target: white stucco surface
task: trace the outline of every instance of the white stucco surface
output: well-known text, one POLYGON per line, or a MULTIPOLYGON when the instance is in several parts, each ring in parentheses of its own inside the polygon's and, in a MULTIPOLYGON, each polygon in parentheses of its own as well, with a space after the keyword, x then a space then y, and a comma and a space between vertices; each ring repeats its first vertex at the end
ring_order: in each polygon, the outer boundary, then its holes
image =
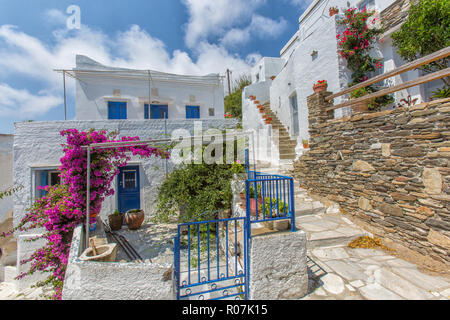
MULTIPOLYGON (((12 135, 0 134, 0 192, 8 189, 13 186, 13 144, 14 136, 12 135)), ((10 196, 0 200, 0 224, 10 215, 13 208, 13 198, 10 196)))
POLYGON ((78 226, 74 232, 72 243, 63 291, 63 300, 171 300, 173 297, 171 280, 164 280, 163 274, 171 267, 171 264, 159 264, 147 262, 141 263, 102 262, 80 261, 79 256, 83 249, 82 243, 84 238, 82 226, 78 226))
POLYGON ((265 235, 253 236, 251 240, 249 255, 250 255, 250 271, 249 296, 251 300, 274 300, 297 299, 306 295, 308 287, 306 240, 306 234, 299 230, 295 232, 274 233, 265 235))
POLYGON ((75 73, 80 81, 76 81, 76 120, 103 120, 108 119, 108 101, 122 101, 127 103, 127 119, 144 119, 144 104, 149 104, 149 95, 151 104, 168 105, 168 119, 186 119, 186 105, 200 106, 200 119, 224 119, 224 91, 222 78, 217 74, 203 76, 187 76, 163 73, 151 70, 150 79, 146 72, 104 66, 84 56, 77 56, 77 66, 75 73), (214 108, 214 116, 209 116, 209 108, 214 108), (86 73, 86 70, 99 70, 103 72, 86 73), (103 71, 116 71, 116 74, 107 73, 103 71))

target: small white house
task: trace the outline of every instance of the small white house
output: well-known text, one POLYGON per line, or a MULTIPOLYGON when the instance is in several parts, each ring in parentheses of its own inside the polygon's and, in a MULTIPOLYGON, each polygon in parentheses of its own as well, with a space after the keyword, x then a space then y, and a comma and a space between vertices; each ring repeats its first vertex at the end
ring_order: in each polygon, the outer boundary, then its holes
MULTIPOLYGON (((350 80, 350 73, 346 66, 346 61, 338 55, 338 41, 335 36, 343 31, 344 27, 336 22, 344 17, 342 13, 330 17, 329 12, 330 6, 345 9, 349 6, 361 9, 365 7, 370 10, 375 10, 386 30, 372 52, 373 57, 382 58, 384 67, 372 76, 392 70, 406 63, 399 56, 392 46, 391 34, 398 29, 406 17, 410 0, 314 0, 299 18, 299 29, 284 46, 281 50, 279 58, 270 58, 264 57, 252 70, 252 84, 245 88, 243 94, 243 130, 257 130, 264 133, 259 135, 273 140, 274 135, 271 125, 266 125, 257 111, 253 102, 248 97, 253 94, 261 104, 270 103, 270 109, 289 134, 290 138, 297 141, 296 154, 297 158, 303 152, 302 139, 309 139, 308 124, 308 112, 306 98, 313 93, 313 84, 320 80, 328 80, 328 91, 337 93, 347 87, 350 80), (276 76, 272 81, 271 76, 276 76)), ((395 93, 394 97, 397 103, 411 95, 411 99, 418 98, 417 103, 429 100, 430 92, 442 84, 438 80, 432 83, 407 89, 395 93)), ((383 85, 389 87, 421 76, 420 71, 412 70, 401 75, 385 80, 383 85)), ((259 153, 259 160, 267 160, 276 164, 280 162, 276 150, 264 151, 259 153)), ((335 117, 341 117, 351 114, 351 106, 335 110, 335 117)), ((346 96, 335 98, 335 104, 341 102, 346 96)), ((264 144, 269 147, 273 148, 273 143, 264 144)))
POLYGON ((222 77, 218 74, 211 74, 204 76, 192 76, 172 74, 149 70, 137 70, 109 67, 102 65, 86 56, 76 55, 76 68, 67 73, 76 78, 76 120, 150 119, 224 119, 224 91, 222 77))

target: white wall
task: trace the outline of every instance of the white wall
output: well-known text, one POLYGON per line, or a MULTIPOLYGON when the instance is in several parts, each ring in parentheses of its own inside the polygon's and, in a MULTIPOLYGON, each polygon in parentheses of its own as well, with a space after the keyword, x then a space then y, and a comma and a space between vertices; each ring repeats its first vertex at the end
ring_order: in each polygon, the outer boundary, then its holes
MULTIPOLYGON (((154 72, 150 83, 142 73, 134 73, 130 70, 126 75, 122 73, 118 75, 139 77, 143 79, 126 79, 99 73, 95 75, 78 72, 76 77, 82 81, 76 81, 76 120, 108 120, 108 101, 127 101, 127 119, 144 119, 144 104, 148 104, 150 94, 151 104, 168 104, 168 119, 186 119, 185 105, 193 105, 200 106, 200 119, 224 119, 224 93, 223 82, 219 75, 210 75, 203 77, 197 77, 167 74, 154 72), (120 89, 120 96, 114 96, 114 89, 120 89), (214 108, 214 116, 209 116, 209 108, 214 108), (157 95, 152 94, 152 88, 158 90, 157 95)), ((110 70, 116 69, 105 67, 91 60, 93 65, 82 63, 87 57, 77 56, 77 70, 92 68, 110 70)))
POLYGON ((276 76, 281 70, 286 60, 281 58, 263 57, 251 70, 251 78, 252 84, 259 82, 270 81, 272 76, 276 76), (257 80, 257 74, 260 77, 257 80))
POLYGON ((285 67, 274 80, 270 88, 270 101, 272 109, 291 135, 293 134, 292 115, 292 111, 289 99, 293 94, 297 95, 299 130, 298 141, 301 146, 301 139, 309 139, 308 124, 308 111, 306 102, 306 98, 313 93, 313 84, 319 80, 328 80, 328 91, 338 92, 343 85, 347 83, 347 72, 339 67, 339 58, 337 54, 336 29, 335 16, 323 20, 315 31, 297 47, 285 67), (318 52, 316 56, 312 58, 311 54, 314 50, 318 52))
POLYGON ((173 297, 171 280, 164 281, 163 274, 172 266, 169 264, 161 264, 145 262, 143 263, 133 263, 81 261, 78 257, 82 251, 83 245, 84 235, 82 226, 78 226, 74 231, 63 291, 63 300, 171 300, 173 297))
MULTIPOLYGON (((8 189, 13 187, 13 148, 14 136, 12 135, 0 134, 0 192, 8 189)), ((0 200, 0 223, 4 221, 11 212, 13 208, 13 198, 10 196, 0 200)))

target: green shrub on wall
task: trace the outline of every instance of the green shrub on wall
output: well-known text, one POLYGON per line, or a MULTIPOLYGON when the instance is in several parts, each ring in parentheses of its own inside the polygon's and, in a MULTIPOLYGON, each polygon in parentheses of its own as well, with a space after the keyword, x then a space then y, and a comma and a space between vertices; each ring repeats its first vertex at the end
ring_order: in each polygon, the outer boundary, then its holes
MULTIPOLYGON (((399 55, 407 61, 413 61, 419 58, 430 54, 444 48, 450 46, 450 1, 446 0, 422 0, 417 3, 412 3, 408 13, 409 15, 407 19, 397 32, 392 33, 393 45, 397 47, 399 55)), ((445 69, 448 67, 450 59, 448 57, 434 62, 419 68, 426 72, 433 72, 445 69)), ((433 94, 438 98, 446 97, 450 96, 449 92, 450 82, 450 77, 441 78, 444 83, 444 87, 433 94)))

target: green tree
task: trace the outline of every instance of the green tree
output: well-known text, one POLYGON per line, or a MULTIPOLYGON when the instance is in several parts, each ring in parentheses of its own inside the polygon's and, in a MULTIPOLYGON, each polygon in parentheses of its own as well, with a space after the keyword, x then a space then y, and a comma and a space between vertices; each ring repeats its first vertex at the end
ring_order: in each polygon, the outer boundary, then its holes
POLYGON ((236 118, 242 118, 242 90, 247 86, 251 84, 250 79, 248 75, 241 75, 238 79, 234 81, 234 85, 231 94, 227 95, 224 100, 225 112, 230 114, 236 118))
MULTIPOLYGON (((404 59, 408 61, 412 61, 444 48, 450 46, 450 0, 422 0, 416 3, 412 3, 409 12, 408 18, 398 31, 392 34, 393 44, 397 47, 399 55, 404 59)), ((434 72, 440 70, 446 69, 449 63, 449 57, 433 62, 420 68, 427 72, 434 72)), ((450 84, 450 76, 442 79, 447 88, 450 84)))

